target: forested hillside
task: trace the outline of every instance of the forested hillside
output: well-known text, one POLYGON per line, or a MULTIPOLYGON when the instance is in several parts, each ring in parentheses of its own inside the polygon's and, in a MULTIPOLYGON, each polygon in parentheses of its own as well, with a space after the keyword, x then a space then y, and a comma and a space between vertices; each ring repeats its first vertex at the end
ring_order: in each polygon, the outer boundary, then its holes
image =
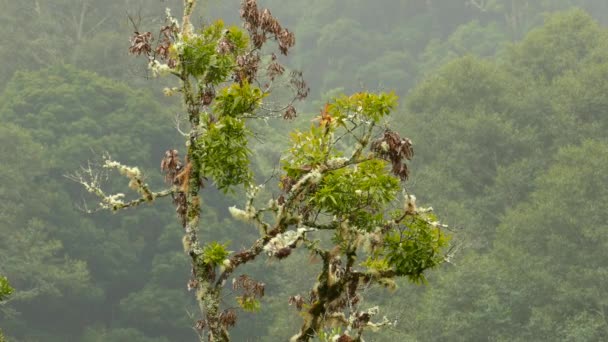
MULTIPOLYGON (((296 46, 284 62, 290 68, 301 69, 312 93, 298 105, 299 117, 293 121, 256 123, 252 158, 259 183, 264 182, 276 167, 291 129, 307 127, 331 96, 360 91, 394 91, 401 99, 390 123, 414 142, 415 153, 408 188, 423 206, 431 202, 437 215, 452 228, 452 246, 445 264, 428 274, 428 284, 411 284, 403 280, 394 292, 373 288, 364 294, 370 305, 378 305, 394 326, 366 336, 369 341, 599 341, 608 339, 608 222, 608 2, 601 0, 372 0, 259 0, 296 35, 296 46)), ((162 85, 144 66, 127 54, 132 31, 154 29, 163 21, 165 6, 180 14, 182 1, 116 0, 34 0, 20 1, 0 0, 2 36, 0 78, 0 279, 6 276, 14 292, 0 303, 0 328, 7 341, 159 342, 196 340, 192 316, 197 307, 186 287, 190 269, 182 248, 181 229, 170 201, 113 214, 103 211, 84 213, 95 206, 79 186, 65 177, 87 163, 98 164, 105 151, 121 162, 140 165, 150 184, 163 184, 159 163, 168 148, 182 148, 183 140, 175 126, 175 115, 183 110, 176 98, 163 96, 162 85)), ((307 289, 319 265, 302 251, 281 262, 258 260, 247 272, 263 276, 267 288, 258 313, 243 313, 231 334, 234 341, 285 341, 299 329, 300 318, 286 298, 307 289)), ((243 192, 224 194, 209 185, 203 197, 203 229, 208 238, 230 240, 230 250, 237 250, 256 237, 254 229, 230 217, 228 207, 242 204, 243 192)), ((192 20, 206 24, 218 17, 237 24, 239 1, 207 0, 198 9, 192 20)), ((122 186, 121 180, 110 180, 110 187, 122 186)), ((274 94, 278 102, 284 95, 279 91, 274 94)))

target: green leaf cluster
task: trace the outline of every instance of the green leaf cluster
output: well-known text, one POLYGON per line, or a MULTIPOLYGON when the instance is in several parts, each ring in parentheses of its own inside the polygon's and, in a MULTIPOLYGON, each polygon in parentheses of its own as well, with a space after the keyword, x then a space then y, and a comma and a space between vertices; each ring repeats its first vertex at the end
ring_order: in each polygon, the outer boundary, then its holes
POLYGON ((252 86, 247 82, 243 82, 242 84, 236 83, 222 89, 215 99, 213 107, 215 113, 223 116, 238 117, 243 115, 252 113, 260 104, 262 99, 266 96, 259 87, 252 86))
POLYGON ((325 128, 312 124, 310 130, 305 132, 297 130, 290 133, 291 145, 287 151, 287 156, 282 159, 283 168, 289 177, 299 177, 307 171, 320 165, 328 158, 341 157, 340 153, 332 150, 329 154, 331 137, 326 132, 325 128))
POLYGON ((424 282, 425 278, 423 274, 424 270, 432 268, 444 261, 444 256, 441 252, 443 247, 447 245, 448 237, 432 224, 430 218, 426 218, 421 214, 414 217, 404 223, 402 228, 395 229, 387 235, 385 239, 384 252, 388 264, 391 265, 399 276, 406 276, 414 282, 424 282))
POLYGON ((395 199, 400 187, 398 179, 388 173, 386 162, 381 160, 370 160, 359 164, 355 167, 347 167, 329 172, 325 175, 319 185, 319 188, 311 199, 312 204, 332 214, 340 216, 352 214, 363 209, 374 211, 381 209, 385 204, 395 199))
POLYGON ((187 74, 199 79, 202 83, 217 85, 226 81, 227 77, 233 73, 236 63, 236 57, 244 52, 248 45, 248 39, 246 35, 242 30, 235 26, 226 28, 223 21, 219 20, 214 23, 206 26, 197 34, 185 37, 184 38, 181 54, 179 52, 180 46, 173 46, 172 55, 182 55, 181 66, 187 74), (219 53, 219 44, 223 39, 226 43, 232 46, 233 51, 226 53, 219 53))
POLYGON ((216 266, 222 264, 223 261, 229 256, 231 252, 227 250, 228 244, 221 244, 216 241, 214 241, 204 246, 202 255, 204 263, 210 265, 216 266))
POLYGON ((339 120, 344 118, 351 114, 359 115, 366 119, 370 119, 377 123, 379 123, 382 118, 390 114, 397 106, 398 97, 394 92, 382 93, 360 92, 350 96, 344 95, 336 98, 333 107, 332 114, 339 120))
POLYGON ((318 337, 319 341, 324 342, 328 342, 333 341, 335 336, 339 336, 342 335, 342 327, 334 327, 329 330, 330 331, 320 330, 318 333, 318 337))
POLYGON ((250 296, 238 296, 237 295, 236 300, 239 305, 244 311, 251 312, 257 312, 261 309, 261 305, 260 301, 250 296))
POLYGON ((13 293, 14 290, 10 285, 7 278, 3 276, 0 276, 0 301, 4 300, 13 293))
POLYGON ((386 258, 382 258, 377 255, 376 256, 372 256, 368 257, 366 261, 362 262, 361 265, 373 271, 374 273, 379 272, 383 272, 391 270, 391 266, 386 258))
POLYGON ((209 125, 205 134, 201 135, 197 141, 197 157, 202 166, 202 169, 205 176, 210 176, 218 188, 224 192, 228 191, 230 187, 241 184, 249 184, 252 178, 252 174, 249 167, 250 151, 247 145, 249 133, 243 120, 229 116, 224 116, 209 125))

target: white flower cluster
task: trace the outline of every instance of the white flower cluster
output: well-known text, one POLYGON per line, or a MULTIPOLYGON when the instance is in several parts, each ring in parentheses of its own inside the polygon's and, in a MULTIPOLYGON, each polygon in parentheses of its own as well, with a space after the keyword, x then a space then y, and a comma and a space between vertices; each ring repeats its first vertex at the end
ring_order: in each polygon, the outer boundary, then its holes
POLYGON ((136 167, 130 167, 123 165, 116 161, 108 160, 106 160, 104 166, 102 167, 107 168, 113 168, 118 169, 121 174, 126 176, 129 178, 141 178, 141 171, 136 167))
POLYGON ((416 202, 416 197, 413 195, 409 195, 411 194, 404 193, 404 209, 405 213, 410 214, 415 214, 417 213, 416 202))
POLYGON ((122 199, 126 196, 122 193, 116 193, 118 194, 110 195, 105 197, 104 200, 105 203, 101 204, 102 207, 107 208, 113 208, 113 207, 125 205, 125 203, 122 199))
POLYGON ((94 194, 98 194, 100 189, 99 188, 97 185, 92 182, 91 183, 87 183, 87 182, 83 180, 81 183, 85 188, 87 192, 94 194))
POLYGON ((177 36, 176 40, 172 45, 178 55, 181 55, 185 46, 185 44, 183 41, 182 34, 178 33, 177 36))
POLYGON ((180 90, 176 87, 172 87, 172 88, 165 87, 163 90, 164 95, 169 97, 175 94, 175 92, 179 91, 180 90))
POLYGON ((224 259, 221 265, 220 266, 220 272, 222 272, 222 273, 226 270, 230 270, 234 267, 233 266, 230 260, 231 259, 224 259))
POLYGON ((367 312, 370 316, 374 316, 378 314, 379 312, 379 307, 377 306, 375 306, 367 310, 367 312))
POLYGON ((164 76, 169 74, 172 70, 167 64, 161 63, 156 60, 152 60, 148 65, 148 68, 151 70, 153 77, 164 76))
POLYGON ((246 222, 247 222, 251 221, 254 217, 254 212, 242 210, 234 206, 229 207, 229 209, 230 214, 236 219, 246 222))
POLYGON ((262 184, 257 186, 251 185, 247 191, 247 196, 250 200, 251 199, 255 198, 260 191, 264 189, 264 185, 262 184))
POLYGON ((166 20, 172 24, 170 25, 177 27, 175 28, 179 28, 179 22, 171 15, 171 11, 170 8, 166 8, 165 11, 166 16, 166 20))
POLYGON ((128 186, 132 189, 140 191, 141 177, 142 177, 141 172, 138 167, 130 167, 123 165, 118 162, 107 159, 103 167, 106 168, 114 168, 118 170, 122 174, 130 179, 128 186))
POLYGON ((270 198, 272 199, 269 199, 267 206, 270 210, 277 211, 279 211, 280 210, 282 206, 280 205, 276 199, 270 198))

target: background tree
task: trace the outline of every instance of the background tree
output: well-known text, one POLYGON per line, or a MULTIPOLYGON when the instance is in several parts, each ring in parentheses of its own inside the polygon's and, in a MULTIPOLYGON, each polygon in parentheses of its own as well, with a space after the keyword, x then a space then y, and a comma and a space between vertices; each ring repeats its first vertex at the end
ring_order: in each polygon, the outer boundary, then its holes
POLYGON ((422 297, 415 338, 440 341, 490 339, 523 341, 536 339, 591 340, 604 338, 602 290, 595 288, 592 281, 584 285, 571 279, 585 279, 581 273, 593 274, 606 263, 605 258, 596 258, 597 264, 581 260, 594 254, 599 237, 592 242, 584 237, 602 226, 599 221, 603 211, 594 209, 597 201, 601 203, 606 156, 601 150, 607 141, 599 130, 604 130, 606 109, 600 104, 604 96, 593 95, 604 86, 604 81, 595 81, 589 70, 601 77, 607 49, 602 45, 607 33, 589 15, 576 10, 547 17, 545 25, 529 33, 522 42, 513 45, 496 61, 488 62, 465 57, 448 64, 412 93, 408 107, 414 118, 436 112, 447 131, 439 129, 440 125, 419 121, 413 138, 426 143, 420 148, 445 149, 443 155, 414 174, 426 174, 429 179, 415 183, 430 193, 441 192, 449 198, 438 196, 437 207, 451 220, 467 226, 470 251, 454 261, 458 267, 447 270, 434 281, 435 288, 422 297), (443 187, 435 187, 437 180, 450 177, 450 182, 442 181, 443 187), (586 106, 578 108, 579 98, 586 106), (474 129, 478 119, 482 128, 474 129), (437 325, 444 327, 438 335, 437 325), (595 294, 585 297, 589 290, 595 294))
MULTIPOLYGON (((68 207, 82 204, 81 190, 63 176, 75 168, 94 151, 107 150, 128 160, 127 154, 140 158, 163 153, 153 142, 165 145, 175 138, 171 122, 172 114, 166 111, 151 97, 119 83, 65 65, 34 72, 20 72, 5 89, 0 111, 5 123, 1 129, 4 146, 1 153, 7 167, 2 176, 2 239, 0 251, 2 270, 18 289, 3 312, 3 327, 8 331, 26 331, 32 338, 53 339, 44 333, 68 317, 76 324, 60 333, 53 333, 58 340, 65 340, 71 333, 79 337, 86 326, 108 312, 120 315, 119 302, 132 291, 125 292, 121 284, 129 284, 138 289, 149 280, 144 270, 152 262, 145 259, 155 254, 152 249, 161 234, 163 223, 174 218, 150 211, 148 220, 130 215, 113 218, 97 215, 86 217, 68 207), (125 124, 124 119, 138 120, 150 129, 146 134, 163 135, 159 139, 141 136, 136 125, 125 124), (119 139, 134 148, 118 151, 119 139), (50 313, 63 311, 63 318, 50 313), (38 188, 39 192, 27 191, 32 187, 38 188), (103 302, 115 304, 103 308, 103 302), (25 330, 23 325, 38 327, 25 330), (117 227, 131 227, 131 232, 117 227)), ((176 315, 186 316, 181 306, 176 315)), ((156 175, 156 183, 162 183, 162 178, 156 175)), ((145 165, 148 170, 158 166, 145 165)))

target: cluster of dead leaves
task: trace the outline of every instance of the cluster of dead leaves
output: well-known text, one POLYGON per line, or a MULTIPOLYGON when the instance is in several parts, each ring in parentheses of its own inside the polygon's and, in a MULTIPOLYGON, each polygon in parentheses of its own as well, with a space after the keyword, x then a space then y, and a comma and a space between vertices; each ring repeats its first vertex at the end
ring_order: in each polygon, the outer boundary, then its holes
POLYGON ((252 278, 244 274, 234 279, 232 284, 233 290, 237 291, 242 290, 245 297, 260 298, 264 296, 265 290, 265 284, 257 281, 252 278))
POLYGON ((143 54, 148 57, 149 60, 154 60, 158 57, 160 60, 165 61, 170 68, 174 68, 177 64, 176 60, 170 57, 170 48, 174 40, 178 30, 175 24, 161 26, 159 34, 159 39, 155 49, 153 49, 152 44, 154 38, 151 32, 147 32, 141 33, 136 30, 130 40, 129 53, 138 56, 143 54))
POLYGON ((183 227, 185 227, 187 223, 187 202, 186 193, 188 184, 189 168, 189 164, 187 164, 185 168, 181 163, 177 149, 167 150, 164 157, 161 161, 160 170, 165 174, 164 179, 166 183, 178 187, 181 191, 176 191, 173 195, 173 202, 176 207, 176 211, 179 217, 183 227))
POLYGON ((151 44, 154 39, 151 32, 146 32, 142 33, 135 31, 130 41, 131 45, 129 48, 129 54, 139 55, 143 54, 149 57, 152 51, 152 47, 151 44))
POLYGON ((273 38, 278 44, 282 54, 287 55, 289 49, 295 45, 295 35, 287 29, 282 27, 278 20, 274 17, 268 9, 260 10, 258 9, 256 0, 244 0, 241 6, 240 14, 245 23, 245 27, 249 32, 254 46, 258 49, 266 42, 268 38, 273 38))
POLYGON ((411 140, 407 138, 403 138, 397 133, 387 129, 381 138, 374 140, 371 145, 371 150, 382 158, 391 162, 392 164, 392 173, 403 181, 407 179, 409 175, 409 170, 405 162, 407 160, 412 160, 414 153, 411 140))

